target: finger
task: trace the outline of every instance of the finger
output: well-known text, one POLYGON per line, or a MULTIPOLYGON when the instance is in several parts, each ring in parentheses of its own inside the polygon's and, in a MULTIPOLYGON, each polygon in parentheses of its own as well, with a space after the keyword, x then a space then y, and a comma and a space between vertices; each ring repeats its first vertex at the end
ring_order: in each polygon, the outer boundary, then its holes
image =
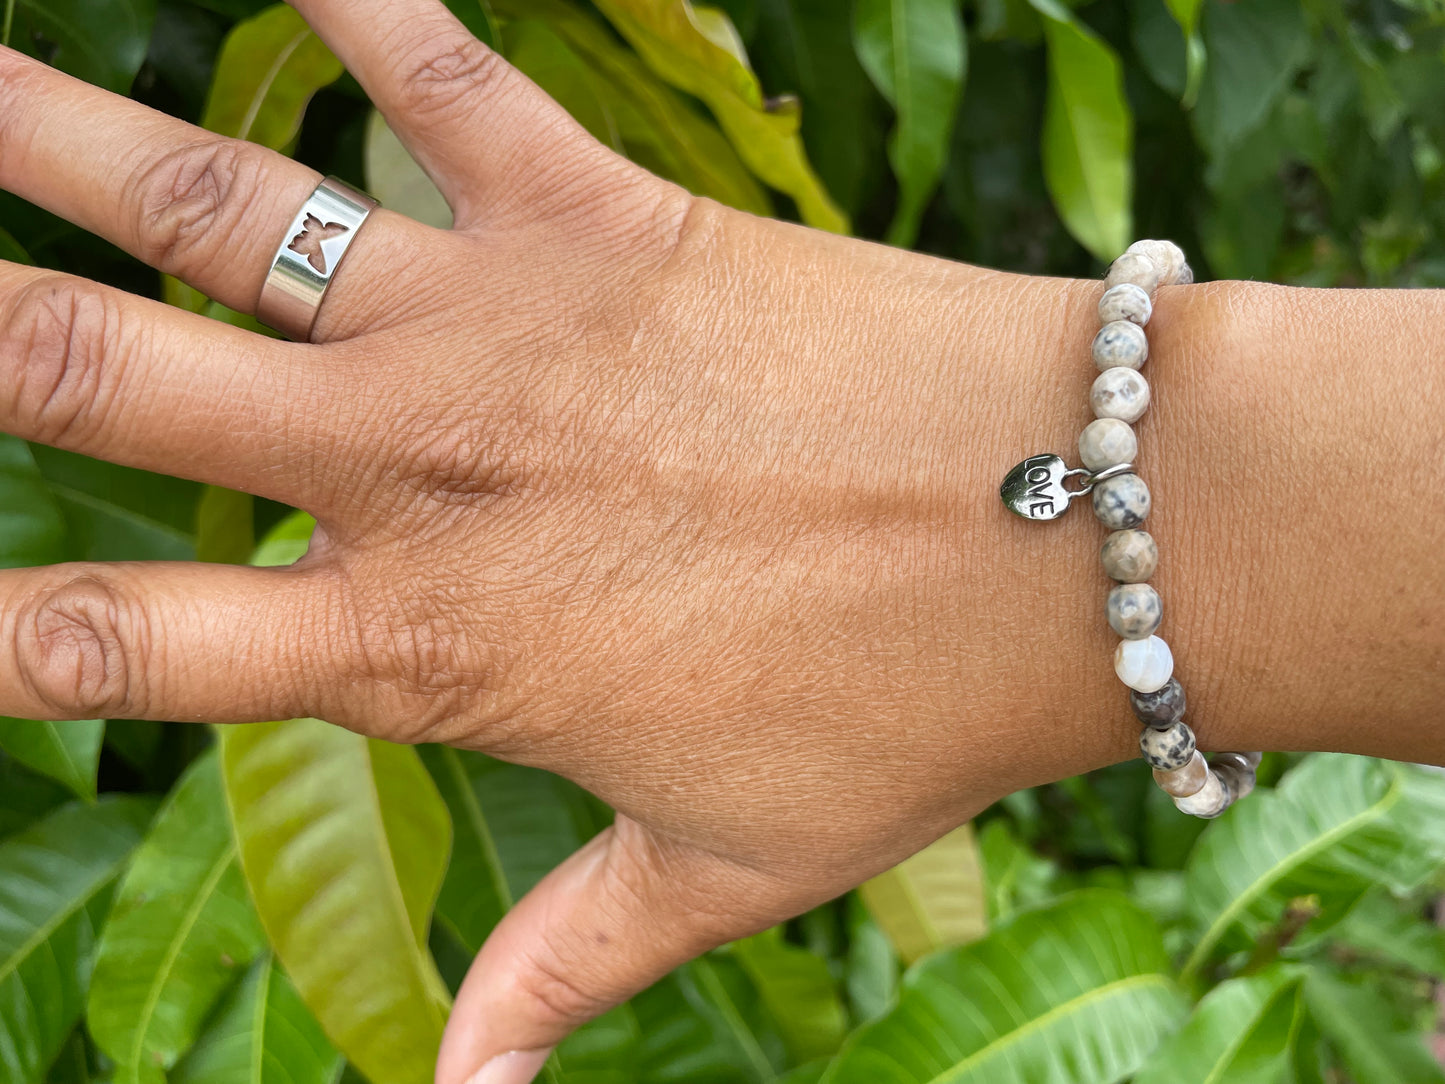
MULTIPOLYGON (((265 148, 239 140, 226 139, 70 77, 8 49, 0 48, 0 186, 114 243, 158 269, 179 278, 233 309, 253 313, 265 278, 294 218, 321 178, 313 170, 265 148)), ((336 276, 327 305, 349 291, 366 298, 388 278, 369 254, 385 250, 405 219, 379 213, 361 231, 336 276)))
POLYGON ((537 201, 542 186, 556 191, 559 171, 571 173, 602 148, 558 104, 464 27, 438 0, 289 0, 359 80, 392 127, 446 196, 460 227, 473 222, 484 205, 489 215, 537 201))
POLYGON ((298 570, 158 562, 154 563, 74 564, 0 572, 0 713, 11 717, 42 719, 111 718, 230 722, 282 719, 314 714, 321 708, 308 697, 308 673, 324 666, 325 590, 316 575, 298 570))
POLYGON ((535 1077, 551 1048, 579 1026, 653 983, 672 969, 715 946, 760 929, 804 908, 807 901, 786 902, 778 884, 751 870, 690 847, 667 843, 635 822, 620 816, 618 821, 552 872, 501 921, 478 954, 459 992, 440 1050, 436 1084, 524 1084, 535 1077))
POLYGON ((0 431, 120 463, 256 493, 312 510, 326 509, 331 500, 327 453, 343 440, 342 404, 357 405, 346 389, 358 381, 327 352, 276 341, 124 292, 53 272, 0 263, 0 377, 7 391, 0 398, 0 431))

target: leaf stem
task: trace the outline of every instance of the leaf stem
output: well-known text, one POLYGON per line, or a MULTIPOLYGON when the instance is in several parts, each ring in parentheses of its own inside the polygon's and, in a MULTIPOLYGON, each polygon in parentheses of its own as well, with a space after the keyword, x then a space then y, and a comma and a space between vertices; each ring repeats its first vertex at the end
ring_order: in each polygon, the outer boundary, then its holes
POLYGON ((3 24, 0 28, 0 46, 9 46, 13 23, 13 18, 15 6, 15 0, 6 0, 3 24))

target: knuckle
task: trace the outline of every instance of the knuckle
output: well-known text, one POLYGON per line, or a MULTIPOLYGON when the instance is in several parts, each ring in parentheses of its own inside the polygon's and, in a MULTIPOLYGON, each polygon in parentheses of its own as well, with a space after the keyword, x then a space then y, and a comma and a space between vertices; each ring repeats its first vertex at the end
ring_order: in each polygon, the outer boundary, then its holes
POLYGON ((505 79, 506 64, 497 53, 476 39, 468 36, 449 41, 440 49, 432 39, 403 56, 396 79, 403 109, 413 115, 447 112, 469 99, 489 93, 494 86, 505 79))
POLYGON ((66 277, 44 277, 28 284, 17 293, 0 327, 0 354, 15 358, 14 404, 26 421, 27 434, 47 444, 82 444, 95 435, 108 409, 127 351, 118 303, 104 292, 66 277))
POLYGON ((446 428, 422 438, 404 456, 397 468, 399 479, 405 487, 422 498, 446 505, 455 504, 469 505, 517 495, 525 487, 527 473, 515 455, 508 453, 499 441, 446 428))
POLYGON ((145 261, 187 278, 202 272, 223 253, 228 239, 244 226, 244 218, 260 192, 264 190, 265 151, 238 140, 210 140, 171 149, 137 171, 129 182, 128 203, 136 209, 138 252, 145 261))
POLYGON ((139 690, 137 661, 145 656, 148 639, 144 613, 113 581, 89 573, 75 578, 49 592, 22 613, 17 632, 16 650, 20 677, 38 699, 60 717, 85 718, 134 715, 143 711, 139 690))
POLYGON ((581 977, 587 973, 587 968, 568 964, 566 955, 555 954, 545 947, 529 957, 514 982, 523 1004, 529 1004, 548 1017, 567 1024, 577 1025, 599 1016, 623 998, 623 992, 602 992, 589 989, 581 977))

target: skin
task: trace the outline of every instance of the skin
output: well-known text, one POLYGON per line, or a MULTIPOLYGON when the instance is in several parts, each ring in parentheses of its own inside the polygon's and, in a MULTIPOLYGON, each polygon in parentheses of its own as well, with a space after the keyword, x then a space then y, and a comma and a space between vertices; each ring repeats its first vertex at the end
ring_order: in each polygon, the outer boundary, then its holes
MULTIPOLYGON (((1014 519, 996 498, 1001 476, 1028 453, 1073 450, 1087 407, 1099 283, 1006 275, 754 218, 690 196, 611 154, 430 0, 295 0, 450 199, 459 225, 445 234, 381 210, 357 236, 306 346, 277 342, 54 272, 0 264, 0 427, 26 438, 272 497, 312 511, 320 523, 307 557, 286 569, 161 564, 74 565, 0 572, 0 714, 33 718, 138 717, 231 722, 312 715, 390 741, 444 741, 566 774, 616 807, 618 822, 557 870, 507 916, 480 954, 457 1000, 437 1069, 438 1084, 522 1082, 567 1032, 696 954, 818 904, 897 862, 1008 792, 1136 756, 1138 725, 1114 676, 1096 550, 1106 533, 1084 508, 1051 525, 1014 519)), ((1418 760, 1445 761, 1438 705, 1445 696, 1444 340, 1442 292, 1312 291, 1228 282, 1159 289, 1150 328, 1153 405, 1137 428, 1162 563, 1154 578, 1201 749, 1331 749, 1418 760)), ((235 309, 253 309, 276 246, 319 177, 281 156, 211 136, 0 49, 0 186, 83 225, 235 309)))

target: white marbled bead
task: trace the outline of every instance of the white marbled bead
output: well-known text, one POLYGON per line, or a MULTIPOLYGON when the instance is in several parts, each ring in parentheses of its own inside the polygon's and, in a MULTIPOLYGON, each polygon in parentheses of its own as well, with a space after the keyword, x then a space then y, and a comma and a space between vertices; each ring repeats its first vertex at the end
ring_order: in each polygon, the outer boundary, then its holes
POLYGON ((1150 389, 1146 380, 1132 368, 1117 367, 1104 370, 1093 382, 1090 393, 1090 403, 1096 418, 1113 418, 1132 424, 1144 414, 1150 403, 1150 389))
POLYGON ((1156 635, 1144 639, 1122 640, 1115 651, 1114 665, 1117 676, 1129 688, 1146 693, 1156 691, 1167 683, 1173 672, 1173 658, 1167 643, 1156 635))
POLYGON ((1185 254, 1180 246, 1168 240, 1141 240, 1133 243, 1126 250, 1126 254, 1142 255, 1151 260, 1159 273, 1159 283, 1163 285, 1176 284, 1184 281, 1181 276, 1188 267, 1185 254))
POLYGON ((1157 545, 1149 533, 1141 530, 1122 530, 1110 533, 1101 548, 1100 557, 1106 573, 1111 579, 1124 584, 1142 583, 1152 577, 1158 565, 1158 552, 1157 545))
POLYGON ((1206 783, 1209 773, 1209 768, 1203 755, 1196 749, 1187 763, 1180 767, 1169 769, 1154 768, 1152 773, 1155 781, 1171 797, 1186 797, 1198 792, 1206 783))
MULTIPOLYGON (((1152 636, 1158 629, 1162 620, 1162 601, 1156 590, 1146 583, 1124 583, 1111 589, 1106 599, 1106 617, 1111 628, 1124 640, 1143 640, 1152 636)), ((1155 691, 1139 689, 1140 693, 1155 691)))
POLYGON ((1099 321, 1104 325, 1121 320, 1130 322, 1142 327, 1147 325, 1152 314, 1152 305, 1148 292, 1133 283, 1126 282, 1110 288, 1101 297, 1098 307, 1099 321))
POLYGON ((1203 787, 1193 795, 1175 798, 1174 803, 1181 812, 1205 818, 1213 818, 1222 813, 1230 803, 1230 797, 1217 776, 1211 771, 1203 787))
POLYGON ((1152 259, 1139 253, 1125 253, 1114 260, 1105 279, 1106 286, 1111 288, 1122 283, 1132 283, 1151 295, 1160 283, 1160 273, 1152 259))
POLYGON ((1137 439, 1132 428, 1126 423, 1114 418, 1096 419, 1085 427, 1079 438, 1078 447, 1082 463, 1091 470, 1098 471, 1111 466, 1132 463, 1138 451, 1137 439))
POLYGON ((1140 526, 1148 517, 1151 506, 1151 497, 1146 484, 1136 474, 1128 473, 1109 478, 1096 484, 1092 491, 1092 504, 1097 519, 1111 530, 1130 529, 1140 526))
POLYGON ((1148 358, 1148 346, 1147 337, 1142 327, 1128 320, 1121 319, 1106 323, 1092 340, 1091 353, 1097 368, 1102 371, 1115 367, 1139 369, 1148 358))

